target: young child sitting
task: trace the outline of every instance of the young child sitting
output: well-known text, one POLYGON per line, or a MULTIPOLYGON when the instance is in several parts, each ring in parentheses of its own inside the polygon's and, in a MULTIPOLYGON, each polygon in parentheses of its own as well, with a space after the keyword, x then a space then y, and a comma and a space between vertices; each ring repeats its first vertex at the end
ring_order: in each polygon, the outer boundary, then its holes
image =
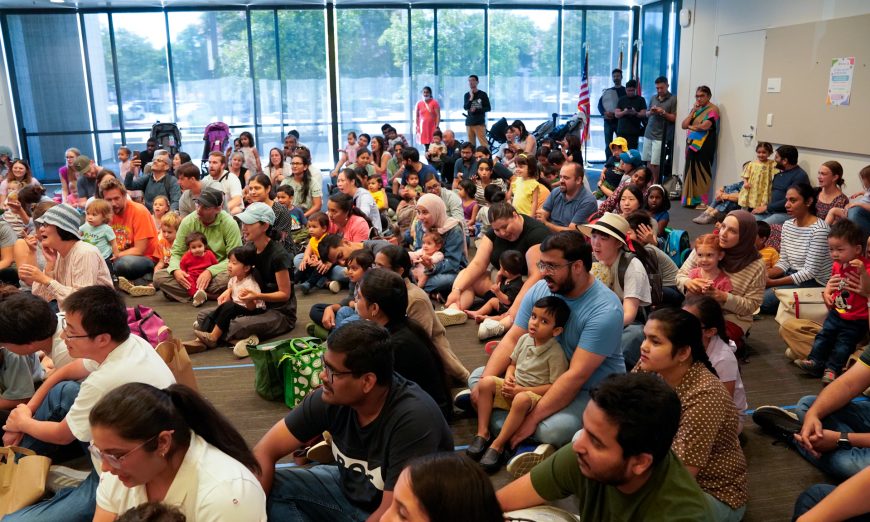
POLYGON ((422 193, 422 188, 419 184, 419 175, 415 172, 409 172, 406 177, 406 185, 399 189, 399 180, 398 175, 394 181, 394 193, 398 194, 402 200, 399 204, 396 210, 397 222, 403 234, 410 229, 411 224, 416 214, 416 200, 422 193))
POLYGON ((426 156, 430 165, 432 165, 436 170, 440 171, 443 165, 444 158, 447 154, 447 148, 443 141, 443 133, 437 128, 433 133, 431 142, 426 152, 426 156))
POLYGON ((378 174, 367 176, 367 186, 380 212, 385 212, 388 208, 388 202, 386 192, 384 188, 383 178, 378 174))
POLYGON ((755 243, 755 247, 758 251, 765 265, 766 269, 772 268, 779 261, 780 255, 778 251, 772 247, 767 245, 767 242, 771 234, 771 227, 766 221, 757 221, 757 237, 755 243))
POLYGON ((208 300, 205 290, 197 287, 197 281, 200 275, 208 268, 218 262, 214 253, 208 249, 207 238, 200 232, 191 232, 185 239, 185 243, 188 249, 182 257, 180 264, 180 269, 187 274, 188 280, 190 284, 189 293, 192 298, 192 303, 194 307, 199 307, 208 300))
POLYGON ((152 214, 157 230, 160 231, 162 218, 170 211, 170 203, 167 197, 163 195, 156 195, 152 202, 152 214))
POLYGON ((478 214, 480 210, 480 206, 475 198, 477 188, 475 183, 469 179, 463 179, 458 183, 457 193, 462 201, 463 212, 467 228, 467 235, 470 237, 475 237, 479 228, 476 223, 478 214))
POLYGON ((598 183, 598 190, 594 193, 595 199, 603 200, 610 196, 620 183, 623 173, 619 170, 620 158, 621 153, 628 151, 628 145, 626 139, 617 137, 610 144, 611 155, 606 161, 604 167, 601 172, 598 183))
POLYGON ((846 289, 849 274, 870 271, 870 260, 864 254, 866 238, 860 228, 850 220, 841 220, 831 226, 828 235, 828 242, 833 263, 832 276, 829 280, 823 293, 824 300, 830 310, 820 332, 816 335, 812 349, 807 359, 793 361, 797 366, 813 376, 821 376, 823 385, 832 382, 842 371, 849 357, 868 332, 868 299, 855 292, 851 292, 846 289))
POLYGON ((496 281, 492 284, 491 289, 482 296, 483 304, 476 310, 465 310, 466 314, 480 323, 488 318, 498 319, 506 313, 515 300, 523 284, 521 276, 526 264, 523 254, 515 250, 505 250, 499 258, 499 269, 496 277, 496 281))
MULTIPOLYGON (((265 302, 261 299, 243 299, 240 294, 243 289, 255 295, 259 294, 261 290, 251 273, 256 261, 256 249, 253 244, 249 243, 235 248, 228 254, 227 272, 230 277, 227 288, 217 299, 218 307, 209 313, 204 320, 200 322, 194 332, 198 340, 202 342, 208 349, 215 348, 229 328, 231 321, 237 317, 260 314, 264 312, 266 308, 265 302)), ((238 343, 234 350, 234 354, 240 358, 248 356, 247 343, 238 343)), ((254 345, 259 344, 259 339, 253 340, 247 341, 254 345)))
POLYGON ((322 266, 318 251, 319 242, 326 236, 329 225, 329 218, 324 212, 316 212, 310 216, 307 225, 309 240, 303 254, 303 258, 297 269, 294 279, 303 295, 309 294, 313 288, 325 288, 328 281, 326 275, 321 272, 322 266))
POLYGON ((416 251, 410 252, 410 257, 413 264, 412 271, 417 284, 420 288, 424 287, 428 279, 428 274, 431 273, 433 267, 445 259, 442 250, 444 242, 443 237, 437 232, 430 231, 425 233, 422 240, 422 248, 416 251), (432 267, 427 268, 424 260, 431 263, 432 267))
POLYGON ((308 234, 305 226, 308 221, 302 209, 294 206, 295 192, 292 186, 288 185, 279 185, 276 190, 276 200, 287 209, 291 217, 290 235, 296 248, 296 252, 302 251, 303 245, 308 241, 308 234))
POLYGON ((502 150, 502 156, 500 162, 513 172, 515 169, 515 165, 516 151, 508 147, 502 150))
POLYGON ((119 252, 114 231, 108 224, 112 217, 112 209, 110 204, 102 199, 94 199, 86 206, 86 222, 79 227, 82 236, 82 240, 98 248, 114 280, 115 276, 113 266, 113 259, 119 252))
POLYGON ((688 276, 691 279, 700 279, 706 281, 705 291, 711 287, 717 289, 726 293, 730 293, 733 289, 729 276, 719 267, 719 263, 724 257, 724 252, 721 247, 719 241, 718 236, 713 234, 705 234, 697 238, 695 244, 696 262, 696 266, 689 271, 688 276))
POLYGON ((497 471, 502 465, 508 443, 540 399, 550 388, 552 384, 569 367, 564 352, 556 337, 562 333, 570 315, 570 309, 562 299, 556 296, 546 296, 535 302, 528 323, 528 332, 520 337, 510 357, 510 363, 503 378, 492 376, 481 379, 477 385, 478 395, 477 409, 478 417, 477 434, 466 450, 467 455, 475 460, 479 460, 482 467, 489 473, 497 471), (489 427, 493 408, 510 411, 497 437, 492 441, 489 427))
POLYGON ((29 220, 25 220, 19 211, 21 207, 19 200, 19 191, 23 186, 21 182, 13 180, 7 180, 8 191, 6 199, 4 203, 6 210, 3 214, 3 219, 12 229, 19 238, 24 238, 26 235, 26 231, 29 220))
POLYGON ((310 335, 325 339, 329 332, 339 327, 346 322, 360 319, 355 309, 358 298, 357 286, 364 275, 374 264, 374 256, 370 250, 364 248, 353 251, 346 260, 347 276, 350 283, 348 295, 337 304, 315 304, 310 311, 310 316, 313 322, 308 325, 307 330, 310 335))

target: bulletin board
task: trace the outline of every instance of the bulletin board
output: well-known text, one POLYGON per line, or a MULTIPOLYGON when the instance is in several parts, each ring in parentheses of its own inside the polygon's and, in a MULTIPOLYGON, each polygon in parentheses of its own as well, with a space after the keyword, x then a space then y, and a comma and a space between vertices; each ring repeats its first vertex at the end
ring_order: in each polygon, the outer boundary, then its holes
POLYGON ((870 14, 853 17, 768 29, 764 55, 758 118, 758 140, 775 143, 858 154, 870 154, 870 36, 870 14), (854 64, 849 104, 839 106, 826 103, 833 60, 854 56, 854 64), (781 79, 780 92, 768 92, 770 79, 781 79), (768 126, 768 115, 772 115, 772 126, 768 126))

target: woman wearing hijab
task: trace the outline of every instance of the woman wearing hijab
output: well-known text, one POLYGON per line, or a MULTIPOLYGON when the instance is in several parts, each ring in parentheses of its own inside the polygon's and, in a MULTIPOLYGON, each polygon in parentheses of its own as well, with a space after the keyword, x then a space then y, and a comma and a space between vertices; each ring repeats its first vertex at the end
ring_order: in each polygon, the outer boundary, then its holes
POLYGON ((754 216, 747 211, 737 210, 729 213, 723 221, 719 231, 719 244, 726 253, 719 266, 730 276, 733 289, 729 294, 713 288, 711 282, 698 279, 693 280, 688 277, 688 273, 696 264, 696 255, 693 251, 677 273, 677 287, 686 294, 692 293, 710 296, 720 303, 725 313, 727 335, 741 349, 743 345, 743 338, 752 324, 752 315, 762 303, 767 277, 765 266, 754 245, 757 234, 757 227, 754 216))
POLYGON ((417 220, 415 226, 414 247, 417 251, 422 248, 424 234, 428 232, 436 232, 442 236, 442 246, 441 250, 444 255, 443 261, 434 264, 426 259, 422 261, 427 270, 429 276, 423 288, 427 293, 437 292, 447 295, 456 276, 467 264, 465 236, 465 224, 461 221, 447 216, 446 205, 440 197, 432 194, 423 194, 417 202, 417 220))

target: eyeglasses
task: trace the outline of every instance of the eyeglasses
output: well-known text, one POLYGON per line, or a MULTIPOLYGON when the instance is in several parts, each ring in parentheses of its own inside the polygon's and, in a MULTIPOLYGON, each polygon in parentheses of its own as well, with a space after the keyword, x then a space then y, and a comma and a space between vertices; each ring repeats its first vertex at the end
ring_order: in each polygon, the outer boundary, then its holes
POLYGON ((60 317, 61 324, 61 328, 64 334, 65 338, 69 340, 73 339, 84 338, 90 338, 90 335, 69 335, 68 325, 66 321, 65 316, 60 317))
MULTIPOLYGON (((160 433, 150 438, 129 451, 123 455, 117 456, 111 454, 105 453, 98 448, 91 442, 89 445, 89 451, 93 457, 104 462, 114 469, 120 469, 121 466, 126 458, 134 452, 140 449, 158 437, 160 433)), ((173 429, 170 433, 174 433, 173 429)))
POLYGON ((566 267, 572 265, 577 261, 566 262, 568 263, 561 264, 555 265, 557 264, 546 263, 541 261, 537 261, 536 265, 539 271, 543 272, 547 272, 549 273, 554 272, 560 268, 566 267))
POLYGON ((320 357, 322 366, 326 375, 327 379, 326 379, 329 384, 333 384, 334 378, 335 376, 348 375, 353 374, 353 371, 338 371, 333 368, 327 363, 323 354, 322 353, 320 357))

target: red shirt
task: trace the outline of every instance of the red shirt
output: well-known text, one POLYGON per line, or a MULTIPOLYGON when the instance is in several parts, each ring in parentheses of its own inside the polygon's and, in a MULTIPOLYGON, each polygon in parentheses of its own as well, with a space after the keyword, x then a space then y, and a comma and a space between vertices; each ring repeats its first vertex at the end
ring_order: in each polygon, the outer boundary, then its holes
POLYGON ((180 269, 186 273, 191 286, 188 293, 192 296, 197 292, 196 283, 199 276, 209 267, 218 263, 216 256, 211 250, 206 250, 203 256, 194 256, 189 250, 184 254, 180 262, 180 269))
MULTIPOLYGON (((838 286, 832 293, 834 304, 833 308, 840 316, 843 320, 856 320, 867 321, 868 317, 867 298, 858 294, 848 291, 844 289, 846 282, 846 275, 857 271, 858 269, 849 265, 844 266, 838 262, 833 262, 832 275, 841 276, 841 280, 838 286)), ((858 257, 864 264, 864 270, 870 272, 870 259, 863 257, 858 257)))

